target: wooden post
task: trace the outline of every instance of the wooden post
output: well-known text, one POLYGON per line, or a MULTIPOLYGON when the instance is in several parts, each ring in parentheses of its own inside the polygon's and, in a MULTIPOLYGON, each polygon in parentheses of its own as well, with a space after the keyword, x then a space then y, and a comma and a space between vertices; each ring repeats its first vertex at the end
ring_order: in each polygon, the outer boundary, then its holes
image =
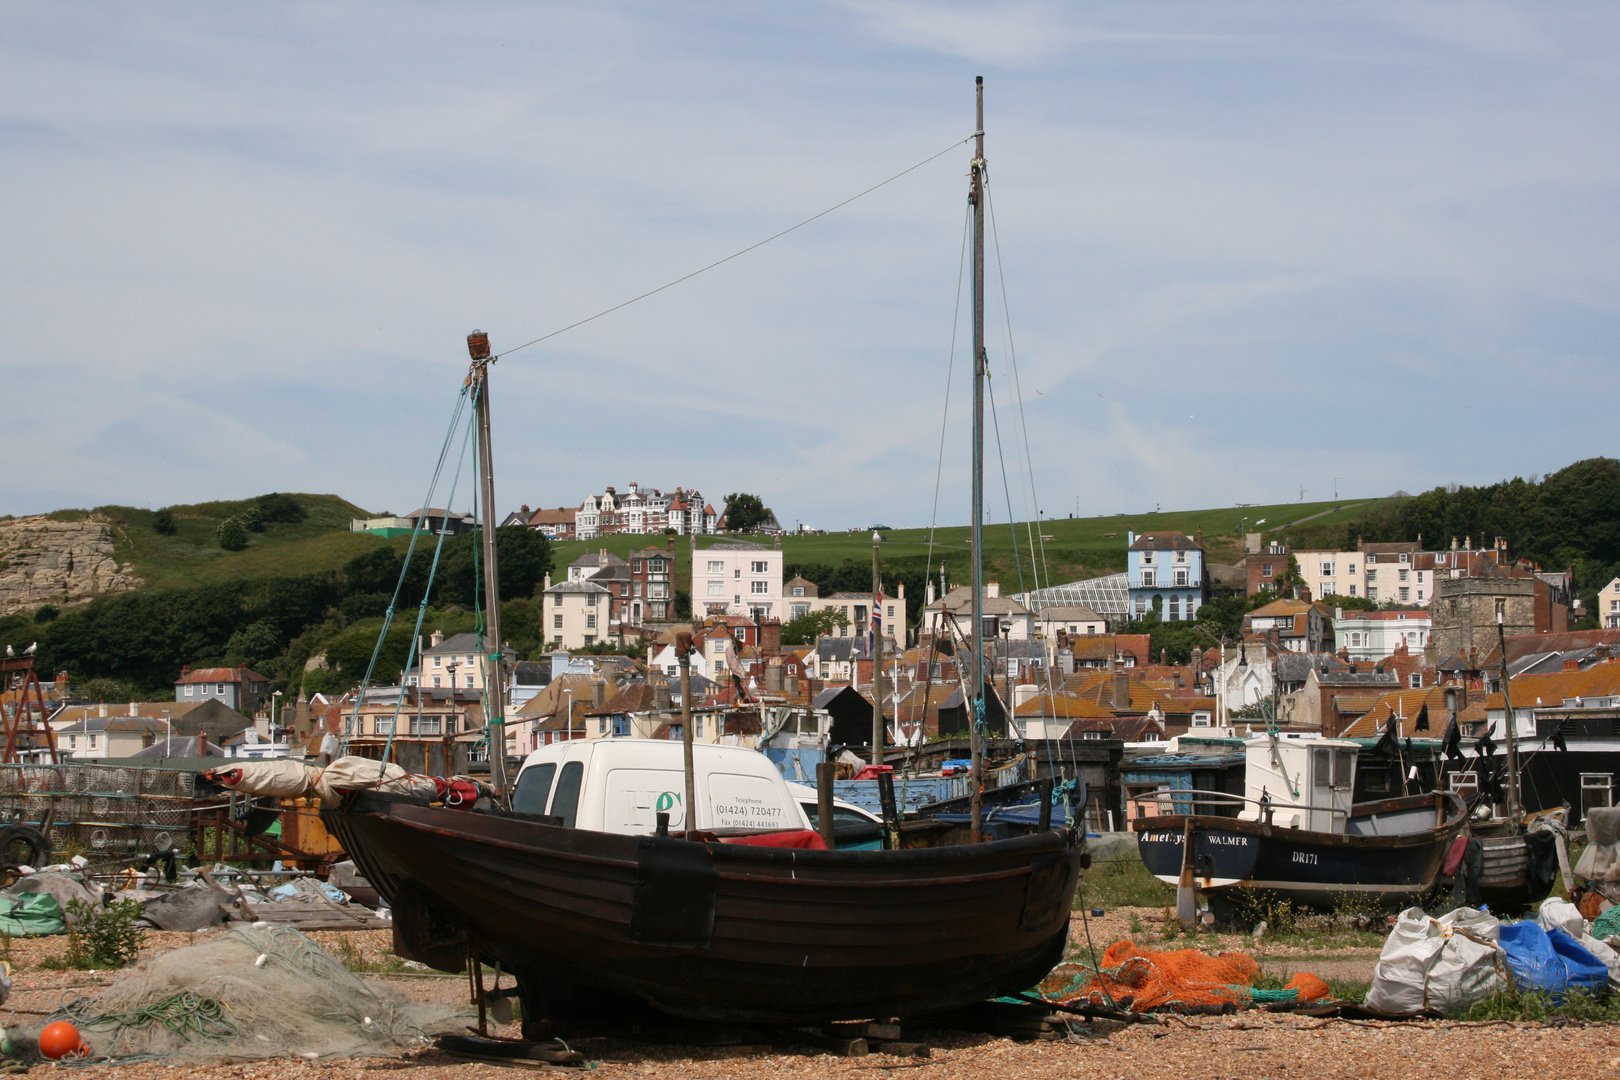
POLYGON ((872 554, 873 575, 872 602, 869 625, 873 640, 872 656, 873 670, 872 690, 873 698, 871 763, 875 768, 883 765, 883 748, 885 740, 885 728, 883 710, 882 655, 882 638, 879 608, 881 593, 881 581, 879 569, 879 553, 880 535, 874 531, 872 554))
POLYGON ((1177 890, 1177 918, 1185 927, 1195 924, 1197 912, 1194 869, 1193 842, 1193 825, 1190 814, 1184 828, 1184 841, 1183 856, 1177 890))
POLYGON ((836 762, 824 760, 817 764, 818 830, 828 849, 834 849, 836 845, 834 831, 834 780, 836 773, 836 762))
POLYGON ((693 640, 690 632, 683 631, 677 634, 676 649, 680 673, 683 758, 685 789, 684 831, 689 840, 697 830, 697 804, 695 788, 694 741, 692 726, 691 706, 690 657, 693 647, 693 640))

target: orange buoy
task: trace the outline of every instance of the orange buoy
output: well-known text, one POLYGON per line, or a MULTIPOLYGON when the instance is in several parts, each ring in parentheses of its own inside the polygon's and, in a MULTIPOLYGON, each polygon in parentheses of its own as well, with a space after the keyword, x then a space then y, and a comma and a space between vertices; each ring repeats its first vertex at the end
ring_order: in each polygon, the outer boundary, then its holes
POLYGON ((48 1059, 57 1060, 81 1050, 83 1045, 80 1034, 74 1025, 65 1021, 57 1021, 48 1025, 42 1030, 38 1040, 40 1052, 48 1059))

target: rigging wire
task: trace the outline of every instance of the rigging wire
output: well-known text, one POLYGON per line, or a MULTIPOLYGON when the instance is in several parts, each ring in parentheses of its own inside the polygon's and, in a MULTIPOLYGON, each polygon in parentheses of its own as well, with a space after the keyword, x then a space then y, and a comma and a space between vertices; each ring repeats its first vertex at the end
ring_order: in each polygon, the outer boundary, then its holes
POLYGON ((1005 326, 1010 369, 1013 375, 1018 424, 1015 436, 1021 431, 1023 453, 1030 496, 1037 519, 1031 557, 1034 563, 1033 545, 1038 542, 1040 554, 1036 588, 1040 588, 1040 575, 1044 573, 1047 586, 1050 587, 1050 569, 1038 522, 1040 507, 1036 485, 1020 376, 1013 339, 1010 309, 1007 297, 1003 262, 999 246, 999 239, 992 198, 986 185, 986 207, 990 221, 992 242, 1005 326))
MULTIPOLYGON (((360 708, 363 704, 405 584, 408 572, 424 522, 431 519, 425 513, 417 522, 406 550, 399 578, 384 617, 384 621, 357 695, 354 707, 344 733, 344 744, 356 733, 360 708)), ((427 509, 432 509, 435 492, 442 476, 447 456, 467 402, 467 393, 465 385, 459 394, 423 505, 427 509)), ((442 547, 442 531, 439 542, 442 547)))
POLYGON ((539 343, 581 326, 645 299, 722 265, 799 229, 901 178, 972 140, 974 135, 961 140, 901 171, 797 223, 722 258, 632 298, 492 356, 492 361, 539 343))
POLYGON ((925 557, 925 580, 931 573, 932 558, 937 522, 937 514, 943 469, 943 460, 948 424, 949 408, 954 372, 954 359, 959 329, 960 302, 966 265, 967 246, 971 223, 971 205, 964 213, 963 235, 959 260, 959 273, 956 292, 940 439, 936 470, 936 481, 929 529, 927 553, 925 557))

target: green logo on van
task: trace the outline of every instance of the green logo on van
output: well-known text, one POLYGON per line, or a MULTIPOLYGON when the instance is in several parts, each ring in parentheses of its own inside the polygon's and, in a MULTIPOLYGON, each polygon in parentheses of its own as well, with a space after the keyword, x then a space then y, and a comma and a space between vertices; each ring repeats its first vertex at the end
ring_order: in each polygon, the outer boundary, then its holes
POLYGON ((679 800, 679 798, 675 793, 666 791, 659 794, 656 801, 655 806, 656 811, 661 812, 667 812, 671 811, 679 800))

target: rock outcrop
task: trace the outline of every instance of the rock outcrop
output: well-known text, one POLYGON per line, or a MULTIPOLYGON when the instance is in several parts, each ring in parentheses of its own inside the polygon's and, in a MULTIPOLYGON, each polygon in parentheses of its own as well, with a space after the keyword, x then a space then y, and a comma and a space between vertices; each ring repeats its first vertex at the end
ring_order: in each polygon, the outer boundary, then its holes
POLYGON ((143 582, 115 560, 112 531, 109 523, 92 520, 65 523, 42 516, 0 521, 0 615, 29 612, 47 604, 66 606, 101 596, 127 592, 140 586, 143 582))

